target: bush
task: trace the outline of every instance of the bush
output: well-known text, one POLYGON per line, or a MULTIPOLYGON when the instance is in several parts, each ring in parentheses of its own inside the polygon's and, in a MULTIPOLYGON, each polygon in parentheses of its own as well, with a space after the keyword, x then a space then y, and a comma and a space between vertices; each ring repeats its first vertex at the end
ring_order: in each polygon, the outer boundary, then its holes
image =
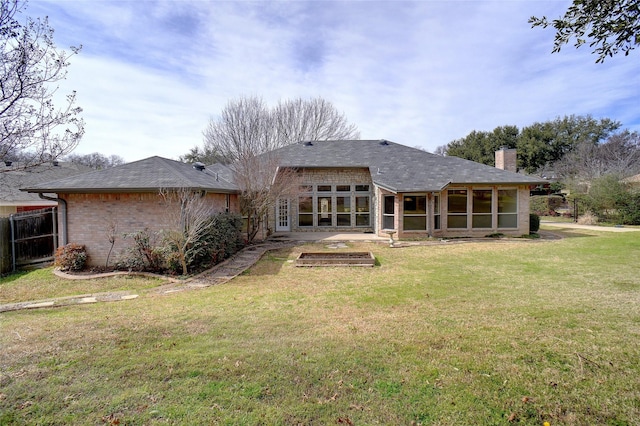
POLYGON ((146 228, 143 230, 123 235, 126 240, 128 238, 133 239, 133 245, 127 249, 120 259, 116 264, 117 269, 121 269, 139 271, 162 272, 164 269, 165 260, 160 248, 155 245, 156 234, 146 228))
POLYGON ((530 212, 539 216, 558 216, 556 209, 560 208, 565 204, 564 198, 560 195, 535 195, 530 198, 530 212))
POLYGON ((598 217, 596 215, 589 211, 587 211, 582 215, 578 217, 577 222, 578 224, 583 225, 597 225, 598 221, 598 217))
POLYGON ((71 243, 64 246, 58 247, 55 253, 55 259, 54 264, 59 267, 63 271, 79 271, 83 270, 86 264, 88 257, 85 246, 78 244, 71 243))
POLYGON ((530 234, 538 232, 540 227, 540 219, 538 215, 536 214, 531 213, 530 216, 530 225, 529 230, 530 234))
POLYGON ((190 266, 200 269, 212 266, 220 262, 233 255, 243 247, 242 232, 242 217, 234 213, 220 213, 211 217, 211 222, 205 235, 198 241, 194 256, 188 260, 190 266))

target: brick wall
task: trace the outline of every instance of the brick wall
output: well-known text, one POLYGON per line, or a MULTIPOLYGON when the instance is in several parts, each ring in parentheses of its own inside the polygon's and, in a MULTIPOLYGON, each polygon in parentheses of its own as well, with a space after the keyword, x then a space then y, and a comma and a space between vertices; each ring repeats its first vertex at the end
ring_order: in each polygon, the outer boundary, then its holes
MULTIPOLYGON (((61 198, 65 199, 67 203, 67 228, 68 242, 82 244, 86 246, 89 257, 89 265, 98 266, 104 266, 111 246, 108 239, 111 228, 115 226, 116 241, 110 259, 110 264, 114 263, 131 243, 131 239, 125 239, 122 235, 143 230, 147 227, 150 231, 155 232, 172 227, 175 222, 177 204, 168 204, 158 193, 128 193, 118 194, 110 194, 61 194, 61 198)), ((207 200, 210 200, 212 212, 224 212, 226 207, 226 194, 206 194, 207 200)), ((233 193, 230 197, 231 211, 239 211, 238 196, 233 193)), ((61 214, 58 220, 62 220, 61 214)))

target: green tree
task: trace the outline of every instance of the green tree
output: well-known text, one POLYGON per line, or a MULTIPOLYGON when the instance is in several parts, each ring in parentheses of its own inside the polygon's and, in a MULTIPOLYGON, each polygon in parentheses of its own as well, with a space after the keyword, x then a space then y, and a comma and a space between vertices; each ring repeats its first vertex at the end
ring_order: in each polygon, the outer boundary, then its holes
POLYGON ((601 63, 604 59, 620 52, 624 52, 625 56, 640 43, 640 2, 636 0, 573 0, 572 5, 568 8, 563 17, 550 21, 545 17, 530 17, 529 22, 534 27, 546 28, 552 26, 556 31, 553 52, 559 52, 563 46, 575 38, 574 46, 577 48, 587 43, 594 49, 592 53, 598 55, 596 62, 601 63))
POLYGON ((495 151, 501 147, 514 148, 518 149, 518 168, 524 170, 528 173, 534 173, 542 167, 555 163, 576 147, 579 143, 584 142, 594 145, 598 144, 606 139, 622 125, 618 122, 608 119, 595 119, 590 116, 578 116, 572 115, 545 122, 535 123, 520 130, 515 126, 503 126, 497 127, 491 132, 473 131, 464 138, 452 141, 445 148, 439 147, 439 152, 490 165, 495 165, 495 151))
POLYGON ((519 131, 516 126, 502 126, 496 128, 491 132, 473 131, 468 135, 461 139, 453 141, 447 145, 444 151, 446 155, 455 156, 466 159, 493 166, 495 163, 495 151, 502 147, 515 148, 518 140, 519 131))
POLYGON ((620 128, 621 123, 607 118, 598 120, 590 116, 578 116, 572 115, 545 122, 533 124, 522 129, 517 145, 519 166, 529 173, 534 173, 542 167, 557 162, 570 152, 580 143, 584 142, 596 145, 608 138, 613 132, 620 128))

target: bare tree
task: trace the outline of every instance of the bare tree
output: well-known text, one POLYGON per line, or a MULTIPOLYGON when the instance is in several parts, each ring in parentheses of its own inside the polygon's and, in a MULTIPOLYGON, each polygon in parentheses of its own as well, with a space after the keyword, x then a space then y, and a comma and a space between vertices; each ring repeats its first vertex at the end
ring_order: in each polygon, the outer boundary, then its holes
POLYGON ((68 95, 64 107, 57 109, 54 104, 54 96, 58 88, 55 84, 66 77, 70 57, 78 53, 81 48, 71 47, 71 54, 57 48, 53 39, 53 31, 46 18, 38 18, 34 19, 27 17, 24 24, 19 22, 18 16, 24 9, 27 2, 20 0, 0 0, 0 160, 10 160, 19 159, 25 162, 26 167, 57 159, 69 153, 76 147, 84 132, 84 122, 79 116, 82 110, 75 105, 76 97, 75 91, 68 95))
POLYGON ((194 258, 199 247, 198 243, 206 233, 214 213, 212 206, 201 192, 185 188, 175 190, 161 189, 160 194, 167 205, 166 212, 166 220, 169 226, 161 232, 164 241, 177 256, 184 276, 187 274, 190 261, 194 258))
POLYGON ((575 179, 586 183, 606 175, 614 175, 622 177, 629 176, 640 172, 640 134, 626 130, 611 136, 602 144, 596 144, 591 141, 584 141, 578 144, 558 162, 554 166, 559 173, 566 179, 575 179))
POLYGON ((66 160, 76 164, 80 164, 98 170, 113 167, 124 164, 126 161, 121 156, 115 155, 107 156, 97 152, 83 155, 79 154, 71 154, 65 157, 66 160))
POLYGON ((304 99, 299 98, 279 102, 272 112, 276 135, 275 140, 275 148, 277 148, 301 141, 328 140, 346 140, 359 138, 359 133, 355 125, 349 124, 344 114, 337 111, 331 103, 321 98, 304 99))
POLYGON ((264 224, 264 219, 278 198, 291 196, 297 188, 297 174, 295 170, 281 170, 275 149, 306 140, 354 139, 359 137, 356 127, 348 123, 344 115, 336 111, 331 103, 320 98, 306 100, 300 99, 279 102, 274 108, 269 108, 262 99, 255 97, 244 97, 229 102, 223 110, 219 119, 211 119, 204 133, 205 151, 214 152, 234 171, 235 180, 241 191, 241 204, 242 212, 248 219, 247 240, 252 241, 264 224))

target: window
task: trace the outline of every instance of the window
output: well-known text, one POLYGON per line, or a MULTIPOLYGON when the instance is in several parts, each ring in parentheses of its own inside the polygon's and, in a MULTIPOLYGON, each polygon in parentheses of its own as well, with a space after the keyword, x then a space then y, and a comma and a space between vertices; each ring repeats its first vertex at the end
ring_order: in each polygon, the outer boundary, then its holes
POLYGON ((298 205, 298 227, 318 227, 327 228, 331 227, 350 228, 371 226, 371 196, 369 184, 336 184, 319 183, 312 185, 302 185, 298 187, 300 191, 298 205))
POLYGON ((395 229, 395 196, 384 196, 383 224, 383 229, 395 229))
POLYGON ((448 190, 448 205, 447 228, 467 228, 467 190, 448 190))
POLYGON ((433 195, 434 205, 434 229, 441 229, 441 225, 440 204, 440 196, 439 194, 435 194, 433 195))
POLYGON ((473 208, 472 215, 472 228, 492 228, 492 189, 481 189, 472 191, 473 197, 472 204, 473 208))
POLYGON ((517 189, 509 189, 507 190, 498 190, 498 228, 518 228, 518 208, 517 197, 518 193, 517 189))
POLYGON ((345 197, 339 196, 336 199, 336 210, 337 226, 351 226, 351 197, 349 196, 345 197))
POLYGON ((407 231, 416 230, 426 230, 427 220, 427 208, 426 195, 408 195, 403 197, 403 230, 407 231))
POLYGON ((317 226, 322 227, 327 227, 332 226, 332 210, 332 200, 331 196, 317 196, 317 226))
POLYGON ((356 196, 356 226, 370 226, 370 196, 356 196))
POLYGON ((298 225, 301 227, 309 227, 313 226, 313 200, 311 196, 300 196, 298 204, 298 225))

